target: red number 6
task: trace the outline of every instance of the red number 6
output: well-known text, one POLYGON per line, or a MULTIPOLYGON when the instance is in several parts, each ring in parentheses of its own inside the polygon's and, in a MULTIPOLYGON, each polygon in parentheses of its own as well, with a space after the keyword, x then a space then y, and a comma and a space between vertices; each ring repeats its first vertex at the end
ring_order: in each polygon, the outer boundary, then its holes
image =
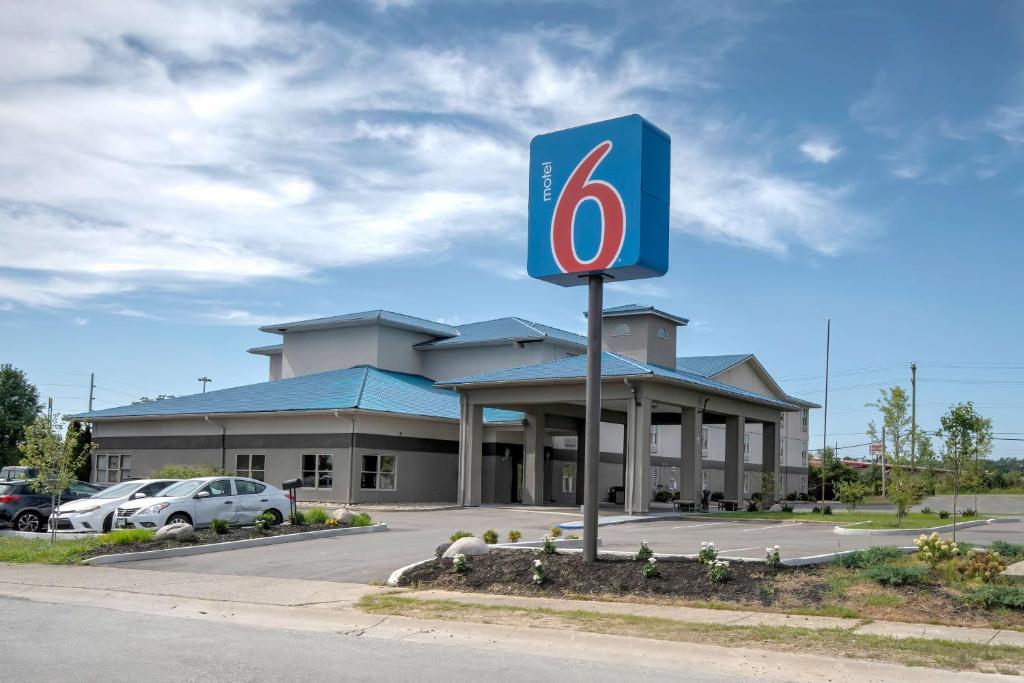
POLYGON ((552 218, 551 237, 552 252, 556 262, 564 273, 604 270, 611 267, 619 255, 624 241, 625 210, 621 197, 614 187, 603 181, 590 179, 596 168, 613 147, 611 141, 604 141, 591 150, 573 171, 559 195, 552 218), (588 261, 581 260, 576 252, 574 230, 577 211, 580 204, 588 200, 596 201, 600 208, 602 220, 600 245, 595 256, 588 261))

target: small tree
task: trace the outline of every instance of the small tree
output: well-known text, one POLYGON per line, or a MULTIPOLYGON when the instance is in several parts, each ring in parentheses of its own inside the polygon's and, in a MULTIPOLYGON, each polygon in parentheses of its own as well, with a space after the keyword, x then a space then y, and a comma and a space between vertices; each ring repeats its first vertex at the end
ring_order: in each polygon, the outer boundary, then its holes
POLYGON ((860 481, 846 481, 838 484, 836 488, 838 500, 847 506, 849 511, 853 512, 859 504, 863 502, 868 492, 868 486, 860 481))
POLYGON ((947 414, 940 418, 941 428, 939 435, 944 443, 944 462, 951 471, 953 486, 953 540, 956 541, 956 516, 959 494, 965 471, 969 470, 971 465, 989 452, 992 440, 992 421, 981 416, 975 411, 972 401, 951 406, 947 414))
POLYGON ((925 498, 925 490, 920 478, 906 471, 901 467, 896 467, 892 470, 887 493, 889 500, 897 507, 897 526, 901 528, 903 519, 907 514, 910 508, 920 503, 925 498))
MULTIPOLYGON (((913 430, 910 401, 907 393, 902 387, 896 386, 889 389, 880 389, 880 399, 874 403, 865 404, 865 407, 877 408, 882 416, 882 423, 885 429, 887 445, 886 453, 893 463, 900 464, 908 461, 913 430)), ((870 421, 866 434, 875 442, 881 441, 881 430, 874 421, 870 421)))
MULTIPOLYGON (((51 513, 59 508, 61 495, 76 479, 76 472, 91 452, 91 445, 86 448, 80 447, 81 432, 69 432, 68 439, 63 439, 46 416, 39 416, 25 431, 25 435, 20 447, 22 454, 21 464, 38 469, 39 475, 31 486, 38 492, 48 494, 51 499, 51 513)), ((51 532, 51 540, 56 540, 56 526, 51 532)))
POLYGON ((769 507, 776 502, 776 477, 774 472, 763 472, 761 479, 761 488, 762 504, 769 507))

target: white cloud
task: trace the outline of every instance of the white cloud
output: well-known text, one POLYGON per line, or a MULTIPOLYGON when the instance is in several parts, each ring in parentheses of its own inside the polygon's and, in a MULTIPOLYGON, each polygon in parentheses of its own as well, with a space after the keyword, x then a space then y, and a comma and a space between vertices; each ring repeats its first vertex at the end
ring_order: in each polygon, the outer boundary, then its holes
MULTIPOLYGON (((62 306, 141 289, 186 287, 271 277, 303 278, 321 269, 443 255, 453 250, 518 247, 522 242, 528 140, 537 132, 642 110, 674 135, 673 216, 678 228, 700 236, 779 252, 796 243, 823 253, 835 253, 854 241, 865 220, 847 207, 847 189, 795 181, 772 170, 770 161, 739 146, 744 130, 723 130, 690 103, 689 95, 707 90, 714 58, 627 49, 581 26, 549 26, 513 34, 487 28, 464 39, 424 44, 389 31, 367 32, 353 23, 304 22, 286 3, 137 0, 131 3, 8 3, 0 33, 0 206, 0 300, 32 306, 62 306)), ((218 322, 248 324, 263 317, 227 308, 211 315, 218 322)), ((381 21, 404 10, 408 2, 380 2, 381 21)))
POLYGON ((323 314, 289 314, 283 316, 279 314, 264 314, 256 313, 242 309, 229 308, 210 311, 203 314, 204 318, 210 322, 218 324, 255 327, 282 322, 284 318, 291 320, 302 320, 320 317, 323 314))
POLYGON ((801 144, 799 149, 809 160, 821 164, 827 164, 839 157, 844 152, 843 148, 836 145, 832 142, 828 140, 818 138, 808 140, 801 144))
POLYGON ((72 320, 72 323, 76 326, 85 326, 89 324, 89 319, 82 317, 77 317, 72 320))

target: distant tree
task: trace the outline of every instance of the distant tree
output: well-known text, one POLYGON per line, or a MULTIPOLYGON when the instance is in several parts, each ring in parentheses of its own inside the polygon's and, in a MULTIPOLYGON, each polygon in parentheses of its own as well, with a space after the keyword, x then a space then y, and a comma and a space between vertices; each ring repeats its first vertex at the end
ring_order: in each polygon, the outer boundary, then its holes
POLYGON ((75 478, 86 482, 90 479, 92 471, 92 462, 91 453, 93 448, 91 427, 76 420, 69 422, 65 440, 74 451, 73 455, 77 460, 81 460, 81 464, 75 473, 75 478))
POLYGON ((983 417, 976 412, 972 402, 953 405, 946 414, 940 418, 941 428, 939 436, 944 442, 944 463, 951 471, 953 486, 953 540, 956 540, 956 516, 958 500, 965 472, 969 473, 966 479, 970 482, 972 467, 990 451, 992 442, 992 420, 983 417))
POLYGON ((133 405, 148 403, 167 399, 176 398, 176 395, 171 395, 161 394, 153 398, 147 397, 145 396, 141 397, 137 400, 132 402, 132 406, 133 405))
POLYGON ((896 466, 891 470, 887 493, 887 498, 897 507, 897 526, 901 527, 904 519, 911 507, 920 503, 924 498, 926 493, 924 485, 919 476, 900 466, 896 466))
MULTIPOLYGON (((67 439, 63 438, 46 416, 40 416, 27 427, 20 448, 22 455, 21 464, 38 469, 39 473, 31 487, 38 492, 48 494, 51 499, 51 510, 59 508, 61 495, 76 478, 76 473, 91 451, 91 445, 85 449, 80 446, 81 432, 70 432, 67 439)), ((56 541, 56 528, 52 532, 51 540, 56 541)))
POLYGON ((819 497, 825 496, 825 492, 821 488, 831 485, 834 490, 839 483, 847 481, 855 481, 859 479, 857 472, 854 468, 843 462, 835 455, 835 451, 830 447, 826 447, 821 458, 821 463, 810 463, 808 467, 808 480, 809 490, 818 491, 819 497), (824 470, 824 482, 822 476, 824 470))
MULTIPOLYGON (((886 453, 893 463, 908 462, 913 428, 909 398, 907 392, 901 387, 897 386, 889 389, 880 389, 880 399, 873 403, 869 403, 864 406, 880 410, 885 431, 886 453)), ((874 441, 881 441, 881 428, 872 420, 868 425, 866 434, 874 441)))
POLYGON ((26 427, 32 423, 41 409, 38 392, 35 386, 30 383, 23 371, 15 368, 10 364, 1 364, 0 369, 0 466, 14 464, 21 457, 17 447, 24 435, 26 427))
POLYGON ((868 491, 868 485, 856 480, 840 482, 836 487, 837 499, 841 502, 846 505, 849 511, 853 512, 860 503, 866 498, 868 491))
POLYGON ((934 495, 934 490, 936 486, 937 469, 940 463, 940 458, 933 445, 932 437, 919 430, 918 435, 916 462, 916 471, 921 474, 923 481, 928 491, 929 495, 934 495))

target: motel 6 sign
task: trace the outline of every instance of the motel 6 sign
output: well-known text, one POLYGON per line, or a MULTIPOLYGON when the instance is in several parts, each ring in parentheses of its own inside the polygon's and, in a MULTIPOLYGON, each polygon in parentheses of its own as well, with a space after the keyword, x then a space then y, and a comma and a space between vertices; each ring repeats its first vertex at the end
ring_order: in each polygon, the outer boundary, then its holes
POLYGON ((586 285, 587 275, 602 274, 618 281, 663 276, 668 268, 670 157, 670 136, 636 114, 537 136, 532 140, 530 152, 528 265, 529 276, 565 286, 586 285))

